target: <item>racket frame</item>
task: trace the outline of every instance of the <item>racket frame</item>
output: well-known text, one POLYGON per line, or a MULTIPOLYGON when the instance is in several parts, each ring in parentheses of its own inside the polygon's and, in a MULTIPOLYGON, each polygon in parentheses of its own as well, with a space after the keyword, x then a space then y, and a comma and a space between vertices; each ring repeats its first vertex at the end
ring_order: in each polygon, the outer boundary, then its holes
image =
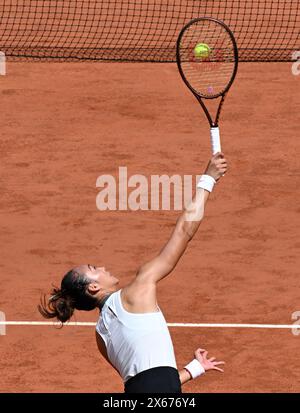
POLYGON ((239 61, 239 56, 237 44, 234 36, 232 32, 228 26, 223 22, 217 19, 210 17, 200 17, 192 20, 186 25, 182 29, 180 33, 177 41, 176 54, 176 59, 178 68, 181 76, 183 80, 186 85, 191 91, 201 105, 210 124, 211 128, 217 128, 223 104, 226 96, 235 79, 237 73, 239 61), (222 26, 228 33, 232 41, 234 51, 235 63, 234 70, 231 78, 227 86, 223 92, 211 97, 202 95, 193 88, 187 80, 184 74, 183 70, 181 66, 180 47, 181 40, 184 34, 189 27, 195 23, 204 20, 214 22, 222 26), (220 101, 216 116, 214 121, 207 108, 203 101, 203 99, 213 100, 218 98, 221 97, 221 101, 220 101))

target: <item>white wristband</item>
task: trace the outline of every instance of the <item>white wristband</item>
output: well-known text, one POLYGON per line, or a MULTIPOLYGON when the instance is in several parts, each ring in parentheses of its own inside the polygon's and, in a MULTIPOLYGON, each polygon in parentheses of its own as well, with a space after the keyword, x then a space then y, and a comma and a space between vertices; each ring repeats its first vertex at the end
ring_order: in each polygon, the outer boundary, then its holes
POLYGON ((193 379, 194 379, 200 376, 205 373, 205 369, 197 359, 194 359, 194 360, 184 367, 189 372, 193 379))
POLYGON ((213 189, 216 182, 214 178, 208 175, 202 175, 199 180, 197 186, 197 188, 201 188, 207 190, 208 192, 212 192, 213 189))

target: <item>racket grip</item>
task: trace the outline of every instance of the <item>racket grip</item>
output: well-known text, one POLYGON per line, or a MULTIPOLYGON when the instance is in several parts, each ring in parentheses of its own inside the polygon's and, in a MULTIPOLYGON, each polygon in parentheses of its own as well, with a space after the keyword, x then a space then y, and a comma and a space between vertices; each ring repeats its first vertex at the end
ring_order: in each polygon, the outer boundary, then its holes
POLYGON ((221 152, 221 148, 220 135, 219 127, 212 127, 211 130, 211 143, 213 155, 214 155, 218 152, 221 152))

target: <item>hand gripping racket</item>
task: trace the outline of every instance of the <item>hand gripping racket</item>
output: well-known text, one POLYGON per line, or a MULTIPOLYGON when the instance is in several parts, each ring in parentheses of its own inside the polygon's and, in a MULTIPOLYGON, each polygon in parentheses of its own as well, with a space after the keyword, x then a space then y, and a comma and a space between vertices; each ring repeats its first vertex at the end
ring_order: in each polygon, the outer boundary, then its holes
POLYGON ((221 21, 211 18, 204 17, 192 20, 181 30, 177 43, 177 65, 182 78, 185 83, 200 103, 208 119, 211 129, 211 141, 213 154, 221 151, 220 133, 218 124, 223 104, 226 96, 235 78, 238 67, 238 50, 234 36, 230 29, 221 21), (221 98, 219 104, 216 116, 214 120, 203 100, 211 100, 221 98))

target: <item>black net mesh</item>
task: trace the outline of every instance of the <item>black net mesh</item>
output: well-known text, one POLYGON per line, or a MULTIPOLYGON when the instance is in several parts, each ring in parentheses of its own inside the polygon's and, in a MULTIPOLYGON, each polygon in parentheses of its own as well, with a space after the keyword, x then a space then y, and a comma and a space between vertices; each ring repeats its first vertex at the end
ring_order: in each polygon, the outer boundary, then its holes
POLYGON ((0 0, 0 50, 6 53, 8 59, 53 60, 90 60, 109 61, 174 62, 176 57, 176 41, 181 28, 193 18, 205 16, 218 18, 226 23, 235 34, 239 48, 241 61, 291 61, 293 52, 300 49, 300 21, 300 0, 116 0, 0 0))

